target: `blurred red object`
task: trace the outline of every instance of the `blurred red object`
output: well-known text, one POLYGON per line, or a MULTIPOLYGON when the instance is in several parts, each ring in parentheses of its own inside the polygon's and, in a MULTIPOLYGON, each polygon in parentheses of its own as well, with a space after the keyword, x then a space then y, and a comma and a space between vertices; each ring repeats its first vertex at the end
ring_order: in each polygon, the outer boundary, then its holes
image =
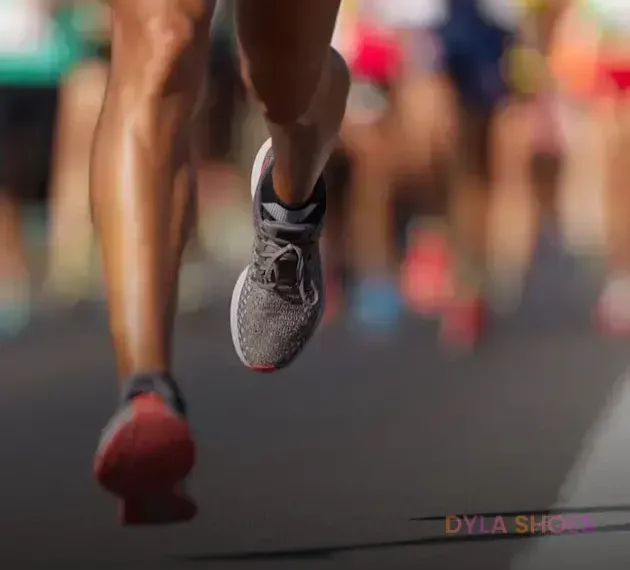
POLYGON ((358 77, 381 84, 389 84, 398 74, 402 65, 403 55, 402 47, 395 34, 369 23, 365 23, 357 25, 357 40, 355 56, 351 66, 353 74, 358 77))
POLYGON ((328 274, 325 285, 326 302, 323 320, 325 325, 330 324, 336 320, 340 313, 342 308, 343 288, 340 277, 333 272, 328 274))
POLYGON ((610 291, 605 291, 601 296, 597 304, 595 312, 595 319, 597 328, 599 333, 605 336, 616 337, 626 337, 630 336, 630 317, 627 300, 621 302, 613 297, 610 291))
POLYGON ((446 236, 438 230, 419 229, 413 233, 408 253, 402 265, 401 284, 402 292, 410 307, 415 311, 426 316, 438 316, 452 302, 454 294, 454 259, 446 236))
POLYGON ((474 349, 485 332, 486 326, 486 315, 485 306, 481 297, 455 301, 449 304, 442 317, 440 332, 440 340, 447 346, 456 350, 463 350, 465 351, 474 349))

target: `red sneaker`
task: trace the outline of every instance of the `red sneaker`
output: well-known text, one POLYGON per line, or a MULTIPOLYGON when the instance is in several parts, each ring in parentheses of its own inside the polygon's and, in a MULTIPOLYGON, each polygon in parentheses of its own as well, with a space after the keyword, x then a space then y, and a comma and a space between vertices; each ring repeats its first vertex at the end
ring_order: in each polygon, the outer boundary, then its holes
POLYGON ((460 300, 453 301, 444 312, 442 316, 440 332, 440 340, 449 347, 461 350, 470 350, 475 348, 481 339, 485 331, 486 325, 486 314, 485 305, 479 297, 464 301, 460 300))
POLYGON ((414 237, 408 253, 402 265, 401 284, 402 292, 410 307, 419 314, 433 317, 439 315, 452 301, 454 292, 453 273, 454 262, 447 239, 441 232, 433 230, 419 230, 414 237))
POLYGON ((94 464, 95 477, 106 490, 120 498, 122 502, 121 515, 123 524, 165 524, 187 521, 195 516, 197 509, 193 501, 181 491, 182 483, 191 471, 195 461, 195 446, 185 414, 183 400, 174 382, 167 377, 157 376, 140 376, 129 381, 125 387, 126 392, 123 402, 103 432, 94 464))

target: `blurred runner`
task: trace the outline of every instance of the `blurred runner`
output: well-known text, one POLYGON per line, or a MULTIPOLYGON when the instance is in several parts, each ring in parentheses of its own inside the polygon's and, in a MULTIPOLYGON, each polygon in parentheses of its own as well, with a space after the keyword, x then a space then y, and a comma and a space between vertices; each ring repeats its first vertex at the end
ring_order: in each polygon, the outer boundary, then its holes
POLYGON ((516 308, 520 300, 526 274, 531 266, 534 249, 546 214, 555 214, 556 192, 553 165, 559 157, 560 141, 557 117, 557 97, 548 69, 552 37, 562 8, 559 4, 545 0, 527 0, 516 5, 514 13, 515 34, 513 45, 506 51, 502 64, 510 92, 499 108, 493 125, 492 140, 492 202, 490 223, 489 282, 493 309, 505 310, 516 308))
POLYGON ((446 22, 438 29, 443 67, 457 92, 458 112, 457 131, 447 167, 450 174, 451 197, 449 209, 450 242, 454 252, 454 266, 450 268, 444 259, 444 246, 438 246, 441 271, 452 271, 452 278, 441 280, 452 288, 452 297, 441 312, 441 339, 448 344, 460 347, 474 346, 482 332, 484 321, 483 289, 486 275, 489 201, 492 187, 491 149, 493 144, 493 127, 497 112, 509 93, 509 87, 502 69, 503 56, 513 39, 519 16, 511 4, 483 1, 453 0, 447 3, 450 9, 446 22))
MULTIPOLYGON (((181 391, 172 374, 172 338, 181 257, 194 220, 194 168, 191 163, 193 115, 200 98, 205 77, 213 2, 202 0, 113 0, 112 70, 94 145, 91 195, 108 293, 110 318, 120 381, 120 402, 99 443, 94 467, 97 479, 104 488, 122 499, 122 519, 131 524, 176 522, 193 518, 197 507, 180 487, 194 465, 196 452, 181 391)), ((321 174, 335 147, 349 88, 349 72, 339 53, 329 48, 340 0, 239 0, 236 5, 238 35, 244 81, 259 98, 271 138, 260 150, 254 162, 251 181, 255 236, 250 263, 237 280, 231 303, 230 324, 237 356, 249 369, 268 373, 289 365, 309 342, 324 312, 324 295, 319 241, 326 205, 326 186, 321 174)))
POLYGON ((351 252, 354 264, 356 283, 352 305, 357 322, 386 331, 396 324, 402 308, 400 290, 394 209, 400 184, 404 179, 417 181, 429 171, 435 155, 443 154, 449 143, 449 118, 454 112, 451 92, 440 70, 435 31, 446 19, 446 5, 440 0, 417 2, 406 0, 366 2, 359 7, 353 61, 354 83, 342 138, 352 159, 353 173, 351 192, 351 252))
POLYGON ((27 266, 23 205, 25 201, 37 194, 46 193, 46 185, 49 175, 57 107, 57 96, 59 80, 76 61, 81 48, 73 29, 68 9, 51 7, 51 3, 46 0, 4 0, 0 5, 0 295, 0 335, 17 333, 28 321, 30 302, 30 282, 27 266))
POLYGON ((607 198, 608 262, 607 279, 598 308, 601 327, 607 332, 630 334, 630 189, 627 184, 630 177, 630 90, 630 3, 623 3, 612 0, 584 0, 580 7, 586 17, 590 17, 598 26, 599 36, 597 74, 597 87, 601 102, 599 117, 605 136, 605 174, 607 198))
MULTIPOLYGON (((536 131, 537 127, 550 125, 551 112, 537 96, 541 89, 544 66, 544 54, 522 30, 529 31, 530 18, 538 16, 539 7, 525 6, 509 0, 451 0, 448 20, 440 29, 443 63, 457 91, 459 107, 458 135, 451 153, 451 199, 449 211, 450 241, 455 257, 449 259, 441 242, 419 242, 429 251, 436 267, 434 282, 442 289, 441 337, 445 344, 460 348, 472 348, 482 336, 486 321, 486 298, 490 277, 512 290, 522 282, 523 267, 527 267, 536 233, 537 206, 531 174, 532 161, 537 140, 551 147, 553 131, 536 131)), ((538 31, 538 21, 531 24, 538 31)))

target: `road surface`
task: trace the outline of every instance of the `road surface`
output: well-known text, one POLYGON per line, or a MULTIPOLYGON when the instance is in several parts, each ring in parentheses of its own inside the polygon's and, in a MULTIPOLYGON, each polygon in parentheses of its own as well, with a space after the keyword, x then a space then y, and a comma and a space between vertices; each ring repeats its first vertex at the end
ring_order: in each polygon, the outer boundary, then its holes
POLYGON ((159 569, 210 569, 371 570, 477 568, 504 570, 626 568, 630 562, 629 525, 630 499, 630 465, 627 452, 630 423, 630 354, 623 342, 605 342, 589 333, 587 309, 594 289, 567 260, 542 260, 543 271, 533 278, 522 314, 499 322, 487 344, 473 357, 454 359, 437 349, 432 325, 409 322, 395 339, 375 341, 350 333, 343 322, 321 333, 298 364, 274 376, 251 374, 239 365, 229 338, 227 304, 180 320, 176 364, 190 399, 192 422, 199 438, 200 460, 190 485, 202 508, 199 518, 188 526, 154 529, 121 529, 116 523, 114 502, 94 485, 90 473, 94 445, 116 399, 112 354, 100 311, 86 310, 42 320, 22 338, 0 347, 2 378, 0 447, 3 451, 0 565, 4 568, 159 569), (550 508, 593 508, 597 533, 529 538, 446 535, 444 520, 415 521, 411 518, 461 513, 538 513, 550 508))

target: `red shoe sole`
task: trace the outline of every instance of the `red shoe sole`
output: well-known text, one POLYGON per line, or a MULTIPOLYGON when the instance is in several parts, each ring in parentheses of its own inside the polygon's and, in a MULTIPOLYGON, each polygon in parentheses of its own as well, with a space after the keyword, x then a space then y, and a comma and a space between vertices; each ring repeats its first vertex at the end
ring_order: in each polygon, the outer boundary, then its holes
POLYGON ((170 509, 172 522, 191 518, 189 505, 193 503, 175 490, 179 484, 187 477, 195 463, 196 449, 188 423, 174 413, 159 396, 151 394, 136 397, 132 403, 132 418, 120 426, 117 431, 99 452, 95 462, 94 471, 97 481, 107 490, 123 499, 123 519, 136 520, 146 519, 146 523, 159 522, 166 518, 165 512, 170 509), (152 510, 158 514, 151 515, 152 510))
POLYGON ((127 497, 121 500, 119 507, 119 517, 123 525, 131 526, 170 524, 189 521, 195 517, 198 510, 196 504, 183 493, 171 488, 170 492, 150 494, 134 497, 127 497))

